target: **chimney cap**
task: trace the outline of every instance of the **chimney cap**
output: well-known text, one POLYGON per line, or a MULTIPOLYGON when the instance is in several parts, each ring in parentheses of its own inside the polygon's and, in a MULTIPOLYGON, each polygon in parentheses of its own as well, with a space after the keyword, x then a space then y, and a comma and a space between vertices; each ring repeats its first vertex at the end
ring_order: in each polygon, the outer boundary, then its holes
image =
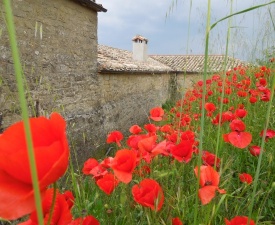
POLYGON ((148 39, 140 35, 135 35, 137 36, 133 37, 132 41, 136 42, 139 41, 145 41, 147 44, 148 40, 148 39))

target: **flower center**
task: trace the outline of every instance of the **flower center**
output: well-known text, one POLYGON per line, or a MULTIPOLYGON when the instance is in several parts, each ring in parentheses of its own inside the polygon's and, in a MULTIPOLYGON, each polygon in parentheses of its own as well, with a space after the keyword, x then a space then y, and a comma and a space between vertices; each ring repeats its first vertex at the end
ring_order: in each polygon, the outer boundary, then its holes
POLYGON ((212 185, 212 181, 206 181, 205 183, 205 187, 206 186, 212 185))

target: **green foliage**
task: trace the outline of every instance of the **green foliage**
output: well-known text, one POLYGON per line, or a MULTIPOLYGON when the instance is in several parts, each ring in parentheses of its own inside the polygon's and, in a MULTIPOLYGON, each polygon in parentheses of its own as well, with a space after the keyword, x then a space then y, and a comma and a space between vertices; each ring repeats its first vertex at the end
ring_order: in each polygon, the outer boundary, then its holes
POLYGON ((162 103, 162 107, 165 111, 169 111, 172 107, 173 108, 175 104, 176 103, 170 100, 167 100, 163 105, 162 103))

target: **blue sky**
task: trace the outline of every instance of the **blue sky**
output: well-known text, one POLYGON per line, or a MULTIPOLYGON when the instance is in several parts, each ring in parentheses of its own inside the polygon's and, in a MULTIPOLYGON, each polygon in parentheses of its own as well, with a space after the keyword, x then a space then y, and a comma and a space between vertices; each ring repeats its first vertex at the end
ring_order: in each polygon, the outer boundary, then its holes
MULTIPOLYGON (((97 3, 102 4, 108 11, 105 13, 100 12, 98 16, 98 43, 131 51, 132 49, 132 39, 137 33, 149 39, 148 50, 148 54, 204 54, 205 27, 207 8, 207 0, 192 0, 192 5, 190 17, 190 29, 188 37, 188 28, 190 4, 190 0, 97 0, 97 3)), ((229 55, 245 60, 252 60, 258 57, 261 51, 271 45, 275 45, 275 41, 274 30, 272 34, 269 14, 266 7, 262 9, 236 16, 232 19, 229 48, 229 55)), ((226 36, 228 20, 217 25, 211 33, 210 40, 210 54, 225 54, 226 36)), ((211 0, 211 23, 229 14, 231 1, 227 0, 211 0)), ((233 13, 252 6, 269 2, 269 0, 233 0, 233 13)), ((274 13, 275 3, 270 8, 274 13)))

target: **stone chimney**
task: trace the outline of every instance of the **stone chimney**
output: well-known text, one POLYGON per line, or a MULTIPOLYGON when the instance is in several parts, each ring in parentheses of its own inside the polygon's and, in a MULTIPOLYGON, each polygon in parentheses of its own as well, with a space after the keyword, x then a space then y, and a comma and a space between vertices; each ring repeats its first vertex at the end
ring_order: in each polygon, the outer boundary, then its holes
POLYGON ((148 39, 139 35, 137 35, 132 39, 133 43, 133 60, 140 61, 146 61, 147 59, 147 47, 148 39))

